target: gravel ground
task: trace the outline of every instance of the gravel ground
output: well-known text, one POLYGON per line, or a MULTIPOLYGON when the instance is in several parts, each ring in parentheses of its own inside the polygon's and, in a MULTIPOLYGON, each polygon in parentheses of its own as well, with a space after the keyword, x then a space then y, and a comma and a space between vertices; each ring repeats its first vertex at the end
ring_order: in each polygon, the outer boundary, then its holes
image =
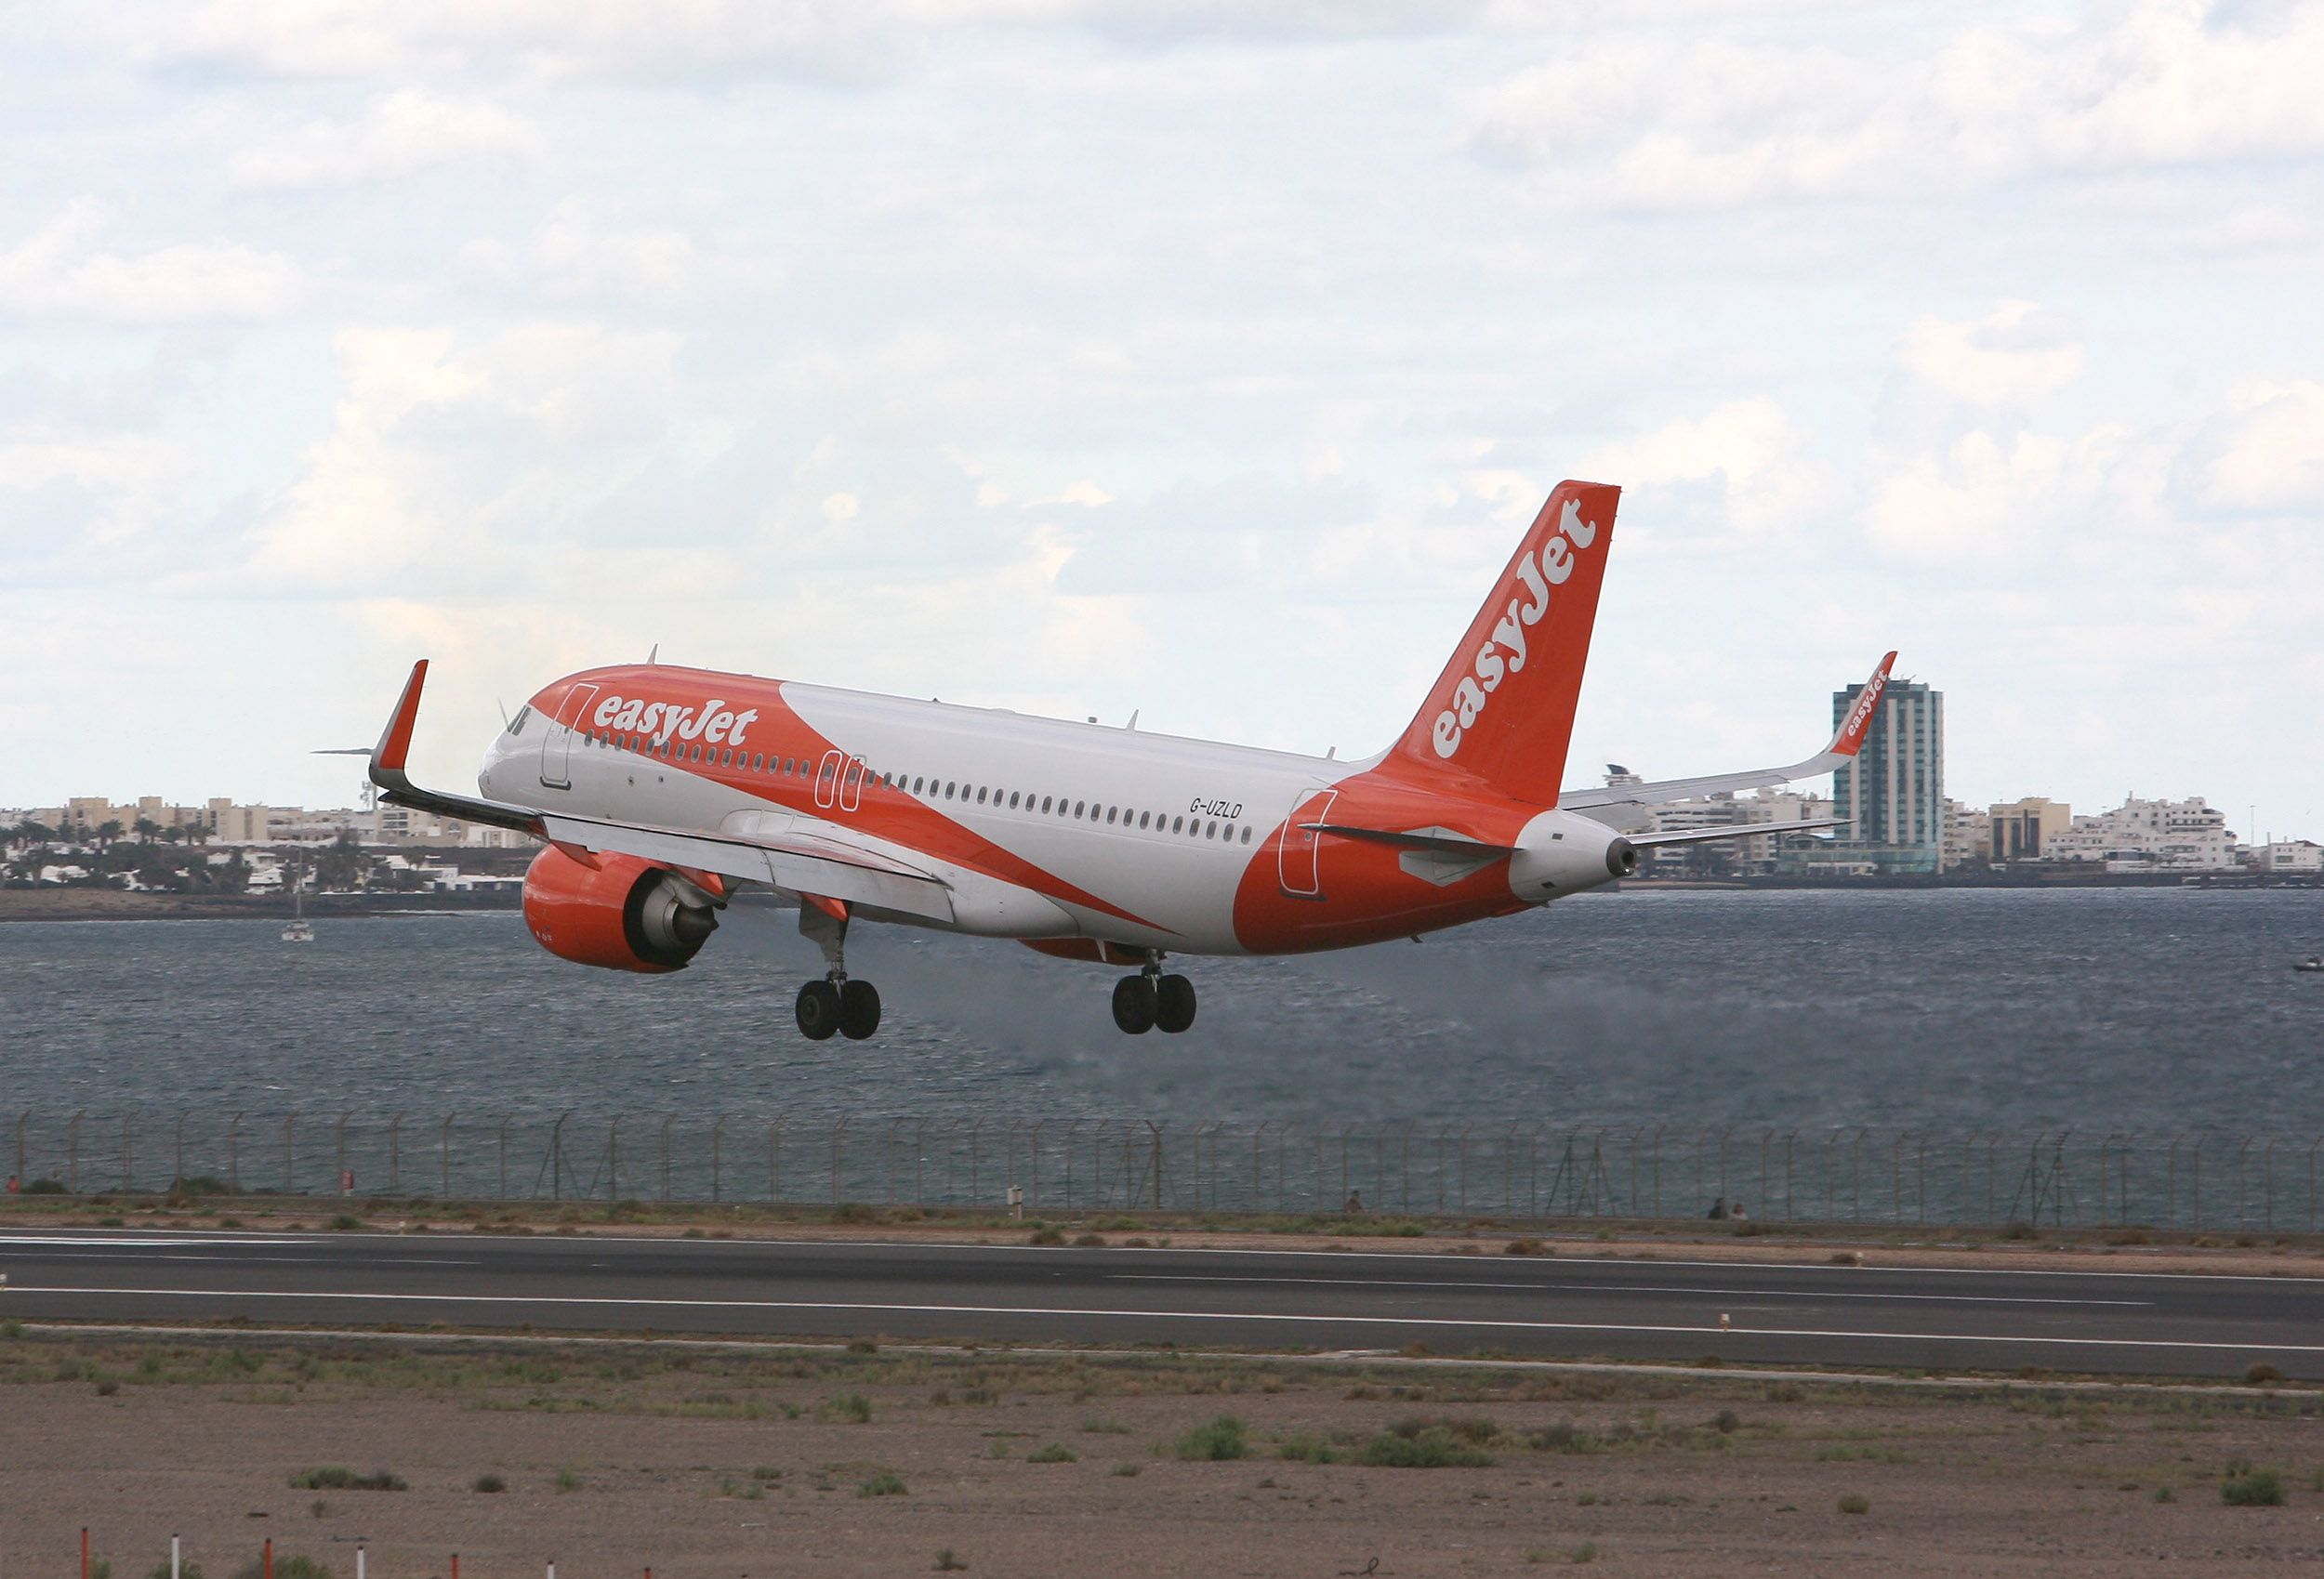
POLYGON ((716 1357, 653 1349, 395 1352, 354 1339, 254 1348, 0 1338, 0 1533, 7 1574, 72 1572, 84 1523, 118 1579, 145 1576, 178 1532, 211 1579, 229 1579, 266 1540, 351 1579, 359 1537, 376 1579, 448 1574, 452 1552, 473 1579, 538 1573, 552 1557, 564 1575, 893 1574, 933 1571, 945 1549, 972 1574, 1446 1574, 1533 1572, 1575 1566, 1638 1574, 2117 1574, 2134 1565, 2267 1572, 2324 1561, 2324 1394, 2051 1394, 2027 1387, 1964 1396, 1724 1378, 1446 1374, 1383 1363, 1338 1373, 1200 1358, 1107 1361, 784 1353, 716 1357), (1243 1421, 1245 1457, 1187 1462, 1175 1444, 1222 1414, 1243 1421), (2246 1464, 2279 1472, 2282 1506, 2227 1506, 2221 1482, 2246 1464), (404 1490, 294 1489, 293 1477, 328 1465, 399 1477, 404 1490), (1377 1463, 1400 1441, 1407 1452, 1492 1461, 1426 1468, 1377 1463), (1338 1463, 1283 1458, 1285 1446, 1328 1451, 1338 1463))

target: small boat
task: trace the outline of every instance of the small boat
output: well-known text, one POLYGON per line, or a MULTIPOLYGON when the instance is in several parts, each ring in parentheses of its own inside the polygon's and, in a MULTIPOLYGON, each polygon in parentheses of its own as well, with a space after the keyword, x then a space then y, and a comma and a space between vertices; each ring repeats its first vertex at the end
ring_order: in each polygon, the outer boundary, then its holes
POLYGON ((285 942, 311 943, 315 937, 312 926, 303 915, 303 870, 294 876, 295 915, 284 927, 281 934, 282 941, 285 942))
POLYGON ((2324 955, 2312 955, 2305 959, 2295 963, 2292 968, 2297 972, 2307 973, 2324 973, 2324 955))

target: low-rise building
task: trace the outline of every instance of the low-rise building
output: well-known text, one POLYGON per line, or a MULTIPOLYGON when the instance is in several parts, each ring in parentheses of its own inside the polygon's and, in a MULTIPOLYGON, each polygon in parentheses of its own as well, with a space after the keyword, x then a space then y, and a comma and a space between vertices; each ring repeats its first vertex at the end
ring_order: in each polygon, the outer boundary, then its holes
POLYGON ((2131 797, 2119 809, 2072 819, 2069 828, 2045 841, 2042 853, 2046 860, 2103 862, 2108 872, 2234 870, 2236 840, 2222 813, 2199 796, 2177 801, 2131 797))
POLYGON ((1995 863, 2042 859, 2052 840, 2069 831, 2075 822, 2069 805, 2035 796, 2009 803, 1992 805, 1987 810, 1987 859, 1995 863))
POLYGON ((2272 842, 2251 849, 2250 863, 2256 872, 2272 875, 2324 875, 2324 846, 2313 841, 2302 839, 2272 842))

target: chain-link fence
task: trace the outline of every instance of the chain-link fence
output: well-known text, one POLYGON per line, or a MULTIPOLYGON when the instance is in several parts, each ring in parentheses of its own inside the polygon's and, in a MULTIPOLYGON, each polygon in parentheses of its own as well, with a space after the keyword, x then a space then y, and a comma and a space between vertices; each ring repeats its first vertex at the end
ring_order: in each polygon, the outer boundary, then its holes
POLYGON ((1509 1124, 1358 1125, 878 1117, 815 1124, 729 1115, 519 1118, 452 1114, 111 1115, 21 1111, 0 1133, 14 1189, 74 1194, 162 1192, 181 1180, 234 1194, 406 1196, 460 1200, 709 1202, 997 1209, 1017 1191, 1027 1211, 1317 1214, 1351 1211, 1432 1217, 1698 1218, 1722 1200, 1761 1221, 1825 1225, 2144 1226, 2180 1230, 2314 1230, 2318 1225, 2318 1138, 2235 1133, 1968 1132, 1509 1124))

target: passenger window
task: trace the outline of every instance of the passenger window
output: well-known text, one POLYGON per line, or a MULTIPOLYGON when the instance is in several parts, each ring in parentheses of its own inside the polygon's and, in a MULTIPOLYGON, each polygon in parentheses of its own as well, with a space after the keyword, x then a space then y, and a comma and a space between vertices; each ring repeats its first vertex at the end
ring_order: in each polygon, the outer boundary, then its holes
POLYGON ((1050 796, 1043 796, 1040 803, 1040 810, 1046 815, 1051 809, 1052 801, 1050 796))
POLYGON ((977 796, 977 804, 982 805, 986 804, 987 793, 985 788, 980 786, 977 796))
POLYGON ((1116 823, 1118 808, 1108 807, 1107 811, 1107 816, 1106 820, 1109 825, 1116 823))
POLYGON ((944 790, 944 798, 951 799, 956 797, 957 782, 947 782, 944 790))
POLYGON ((1138 826, 1143 831, 1149 826, 1151 820, 1151 812, 1141 812, 1138 826))
POLYGON ((1252 841, 1253 832, 1252 828, 1247 825, 1241 830, 1240 842, 1247 845, 1252 841))
POLYGON ((1014 809, 1018 808, 1020 796, 1018 792, 1011 792, 1008 803, 1010 809, 1014 809))
POLYGON ((1076 802, 1073 815, 1076 818, 1083 816, 1086 810, 1086 803, 1076 802))
POLYGON ((1208 825, 1207 837, 1215 840, 1218 834, 1219 824, 1213 821, 1208 825))
POLYGON ((1174 834, 1182 831, 1183 817, 1172 818, 1170 831, 1174 834))
POLYGON ((911 786, 912 793, 917 794, 920 793, 924 781, 918 777, 914 777, 911 786))

